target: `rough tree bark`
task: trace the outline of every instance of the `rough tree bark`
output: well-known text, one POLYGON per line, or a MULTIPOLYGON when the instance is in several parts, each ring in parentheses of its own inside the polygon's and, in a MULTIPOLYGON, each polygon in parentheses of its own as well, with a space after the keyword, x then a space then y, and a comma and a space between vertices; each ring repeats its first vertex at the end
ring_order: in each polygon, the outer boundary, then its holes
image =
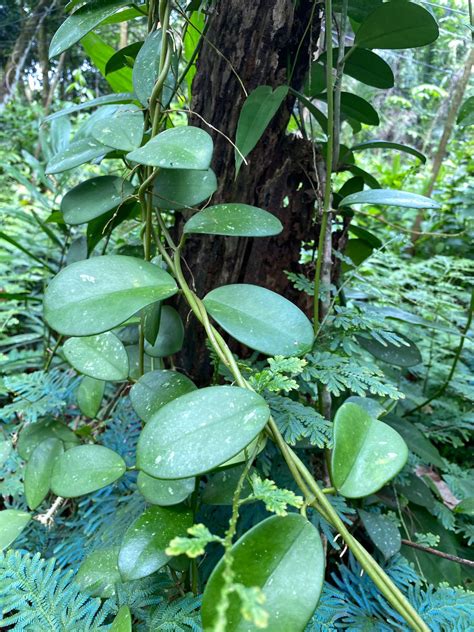
MULTIPOLYGON (((198 236, 187 241, 184 257, 192 273, 195 286, 201 296, 214 287, 232 283, 251 283, 264 286, 293 299, 298 299, 283 271, 301 271, 298 261, 300 241, 315 239, 313 223, 318 178, 314 168, 320 158, 309 141, 285 134, 294 104, 294 98, 289 96, 248 158, 248 165, 242 166, 239 176, 235 180, 234 149, 224 136, 206 125, 208 123, 233 140, 245 95, 242 84, 249 93, 260 85, 278 86, 289 82, 289 69, 294 68, 290 83, 295 87, 301 87, 310 62, 310 42, 314 45, 319 34, 320 22, 312 0, 286 0, 243 2, 239 0, 221 0, 216 3, 199 57, 193 87, 192 109, 198 116, 193 117, 192 124, 206 129, 213 137, 215 149, 212 166, 218 178, 219 186, 212 202, 242 202, 264 208, 279 217, 285 229, 277 237, 260 239, 237 239, 198 236)), ((180 359, 180 365, 199 381, 208 374, 200 328, 188 327, 185 353, 180 359)))

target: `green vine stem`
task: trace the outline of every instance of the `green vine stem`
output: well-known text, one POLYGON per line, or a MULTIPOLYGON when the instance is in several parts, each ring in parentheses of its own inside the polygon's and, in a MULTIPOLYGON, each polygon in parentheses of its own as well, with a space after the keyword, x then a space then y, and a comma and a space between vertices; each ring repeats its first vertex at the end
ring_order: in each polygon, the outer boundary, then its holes
MULTIPOLYGON (((430 632, 428 628, 408 601, 362 545, 352 536, 326 497, 327 490, 322 490, 304 464, 284 440, 274 420, 270 417, 267 427, 267 433, 279 448, 296 482, 304 495, 307 505, 313 506, 341 535, 350 550, 387 600, 416 632, 430 632)), ((210 322, 205 306, 197 295, 189 286, 183 274, 181 263, 181 252, 184 242, 184 237, 178 246, 174 244, 158 209, 156 215, 161 236, 165 239, 167 248, 159 237, 156 241, 157 248, 176 280, 188 305, 205 330, 212 347, 219 358, 231 371, 237 385, 243 388, 252 389, 243 376, 230 349, 221 335, 210 322), (168 253, 167 246, 173 252, 172 256, 168 253)), ((319 309, 318 302, 323 249, 330 211, 334 121, 332 79, 332 0, 326 0, 327 79, 328 85, 328 139, 326 157, 327 169, 318 259, 316 264, 314 312, 316 329, 319 325, 319 309)), ((162 51, 159 76, 152 93, 149 110, 152 123, 152 136, 157 135, 160 125, 160 106, 159 101, 170 58, 169 49, 170 42, 166 30, 168 26, 171 7, 168 0, 161 0, 159 4, 159 15, 163 30, 162 51)), ((150 188, 156 174, 148 169, 139 189, 139 199, 147 222, 152 219, 149 207, 151 196, 150 188)), ((225 555, 231 560, 231 547, 236 528, 239 499, 244 477, 242 477, 235 491, 232 517, 226 537, 227 545, 225 555)), ((225 582, 229 588, 233 580, 231 564, 227 560, 225 582)), ((227 601, 229 589, 219 605, 224 618, 228 607, 227 601)), ((246 470, 254 459, 247 460, 246 470)), ((152 235, 152 229, 144 234, 152 235)))

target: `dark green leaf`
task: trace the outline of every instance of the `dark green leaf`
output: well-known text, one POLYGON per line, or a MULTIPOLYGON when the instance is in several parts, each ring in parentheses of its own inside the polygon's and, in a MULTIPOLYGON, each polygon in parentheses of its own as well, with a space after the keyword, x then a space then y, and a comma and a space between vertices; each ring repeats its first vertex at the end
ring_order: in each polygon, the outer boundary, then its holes
POLYGON ((156 370, 142 376, 132 388, 130 392, 130 398, 135 411, 143 421, 147 422, 158 409, 178 397, 192 391, 196 390, 194 383, 187 377, 175 371, 165 370, 156 370))
MULTIPOLYGON (((348 0, 347 11, 350 18, 356 22, 360 22, 376 8, 382 4, 382 0, 348 0)), ((342 0, 334 0, 333 5, 333 10, 339 13, 342 9, 342 0)))
POLYGON ((122 93, 106 95, 69 107, 49 115, 44 120, 44 122, 51 121, 82 110, 108 104, 125 103, 129 103, 135 99, 135 94, 128 92, 122 93))
POLYGON ((414 156, 418 158, 422 163, 426 163, 426 159, 425 155, 420 152, 416 149, 407 145, 399 143, 381 140, 371 140, 352 146, 351 149, 353 151, 362 151, 368 149, 375 149, 379 148, 392 149, 406 153, 414 156))
POLYGON ((388 206, 393 206, 420 209, 439 209, 440 205, 431 199, 421 195, 413 193, 391 189, 377 189, 367 190, 347 196, 340 203, 341 206, 348 206, 354 204, 366 204, 388 206))
POLYGON ((422 459, 424 463, 428 463, 440 468, 444 468, 444 463, 438 450, 413 423, 389 414, 386 418, 386 422, 398 432, 403 438, 412 452, 422 459))
POLYGON ((467 98, 460 107, 459 112, 457 118, 457 124, 464 127, 474 125, 474 95, 467 98))
MULTIPOLYGON (((370 50, 362 48, 355 48, 348 57, 344 65, 344 73, 367 85, 383 89, 387 89, 393 87, 394 83, 394 76, 391 68, 385 60, 370 50)), ((333 54, 334 66, 336 65, 339 52, 339 48, 333 48, 333 54)), ((318 61, 326 62, 327 56, 325 53, 319 57, 318 61)), ((351 49, 345 48, 344 54, 347 54, 351 49)))
POLYGON ((116 176, 99 176, 87 180, 81 183, 66 193, 61 202, 61 209, 66 223, 75 225, 85 223, 103 214, 119 205, 128 197, 134 193, 134 186, 128 181, 116 176))
POLYGON ((195 478, 190 478, 174 480, 157 479, 150 476, 143 472, 139 472, 137 480, 137 486, 139 491, 144 496, 145 500, 151 504, 163 506, 171 506, 182 502, 194 491, 195 485, 195 478))
POLYGON ((45 318, 51 327, 63 334, 74 336, 85 336, 104 332, 124 322, 145 306, 176 294, 177 287, 171 276, 156 265, 132 257, 117 255, 108 255, 90 259, 76 263, 62 270, 50 283, 45 293, 44 306, 45 318))
POLYGON ((77 402, 80 410, 84 415, 91 418, 95 418, 100 409, 105 389, 105 382, 84 375, 76 393, 77 402))
POLYGON ((54 35, 51 41, 49 51, 49 57, 51 58, 60 54, 72 46, 109 16, 116 12, 120 8, 131 3, 129 0, 90 0, 87 4, 80 8, 64 21, 54 35))
POLYGON ((145 350, 148 355, 154 357, 166 357, 174 354, 181 350, 184 339, 184 327, 180 315, 172 306, 163 305, 161 311, 158 334, 153 345, 147 342, 145 345, 145 350))
POLYGON ((207 132, 196 127, 188 126, 182 126, 165 130, 154 137, 142 147, 128 154, 127 159, 141 164, 169 169, 181 169, 204 170, 209 169, 213 150, 213 144, 212 139, 207 132))
POLYGON ((305 94, 310 97, 314 97, 318 95, 326 90, 326 69, 324 65, 318 61, 311 64, 309 75, 306 82, 304 89, 305 94))
POLYGON ((359 516, 371 540, 387 560, 399 552, 401 545, 401 538, 399 530, 393 520, 385 516, 360 510, 358 510, 359 516))
POLYGON ((17 445, 17 450, 20 457, 25 460, 29 459, 32 452, 40 443, 49 438, 57 438, 64 442, 66 449, 78 444, 80 440, 68 426, 55 419, 43 419, 25 426, 21 431, 17 445))
POLYGON ((280 220, 270 213, 259 208, 245 204, 219 204, 204 209, 193 216, 187 221, 184 227, 184 233, 192 233, 213 234, 240 237, 265 237, 279 234, 283 229, 280 220))
POLYGON ((92 128, 92 136, 101 143, 119 150, 128 151, 132 151, 141 145, 144 129, 144 117, 142 111, 136 106, 132 104, 117 106, 117 108, 113 115, 106 120, 98 121, 92 128))
POLYGON ((393 343, 387 342, 383 343, 371 337, 367 337, 360 335, 356 336, 358 343, 373 356, 382 361, 392 365, 403 367, 410 367, 422 363, 422 358, 420 352, 416 345, 406 337, 400 334, 396 334, 404 341, 397 346, 393 343))
POLYGON ((82 563, 75 577, 75 580, 83 592, 94 597, 109 598, 114 597, 116 590, 116 585, 120 583, 121 579, 118 567, 118 547, 103 549, 97 550, 88 555, 82 563))
POLYGON ((110 234, 114 229, 128 219, 139 218, 140 208, 138 203, 132 198, 115 209, 104 214, 88 222, 87 229, 87 240, 88 252, 91 253, 97 245, 105 236, 110 234))
POLYGON ((121 456, 112 450, 103 446, 90 444, 71 448, 58 458, 55 465, 51 481, 51 490, 58 496, 69 498, 85 495, 113 483, 125 473, 126 466, 121 456))
MULTIPOLYGON (((361 97, 357 95, 343 91, 341 94, 341 113, 345 116, 365 124, 377 126, 380 122, 379 116, 371 104, 361 97)), ((326 102, 327 98, 327 94, 321 94, 316 97, 319 100, 326 102)))
POLYGON ((63 346, 63 351, 67 360, 77 371, 97 380, 108 381, 117 381, 127 379, 129 370, 127 353, 122 343, 114 333, 106 332, 102 334, 68 339, 63 346))
POLYGON ((46 497, 50 489, 50 485, 52 472, 58 457, 62 454, 64 450, 62 441, 56 438, 49 438, 40 443, 32 452, 25 469, 24 484, 25 497, 29 508, 32 510, 36 509, 46 497))
POLYGON ((353 164, 349 164, 345 169, 351 172, 355 175, 363 178, 365 183, 372 189, 381 189, 380 183, 369 173, 353 164))
POLYGON ((244 158, 250 153, 262 136, 271 120, 274 116, 288 93, 288 86, 280 86, 274 90, 269 86, 261 85, 251 92, 243 103, 237 126, 235 155, 236 175, 238 174, 244 158))
POLYGON ((194 170, 164 169, 159 171, 154 183, 153 195, 156 206, 163 209, 173 209, 192 208, 209 198, 217 190, 217 181, 214 172, 210 169, 204 171, 194 170))
POLYGON ((407 446, 399 434, 386 424, 370 417, 366 411, 354 403, 345 403, 337 411, 334 422, 334 446, 331 459, 332 481, 341 494, 349 498, 358 498, 367 496, 377 491, 396 475, 405 464, 408 456, 407 446))
POLYGON ((470 497, 463 500, 454 508, 454 512, 460 514, 464 514, 473 517, 474 515, 474 498, 470 497))
MULTIPOLYGON (((148 106, 148 102, 156 82, 159 72, 162 43, 162 30, 158 29, 149 34, 146 39, 136 57, 133 69, 133 84, 134 90, 139 100, 144 106, 148 106)), ((168 105, 175 87, 176 81, 176 71, 172 66, 164 83, 161 101, 164 108, 168 105)))
MULTIPOLYGON (((262 607, 269 615, 268 625, 267 629, 272 632, 295 632, 304 630, 317 605, 323 584, 325 567, 324 554, 319 534, 311 523, 300 515, 291 514, 284 517, 274 516, 263 521, 246 533, 232 548, 233 561, 232 569, 235 574, 234 582, 241 584, 248 588, 257 587, 261 589, 266 598, 262 607)), ((211 630, 215 624, 223 583, 224 564, 222 558, 210 576, 203 596, 202 615, 204 629, 211 630)), ((239 596, 234 592, 229 595, 230 604, 227 613, 226 632, 237 632, 253 629, 249 622, 244 619, 241 612, 241 602, 239 596)))
POLYGON ((327 134, 328 125, 328 121, 326 115, 320 110, 308 99, 303 95, 292 88, 289 90, 312 115, 320 126, 323 132, 327 134))
MULTIPOLYGON (((360 239, 349 239, 344 250, 344 255, 350 258, 354 266, 358 266, 369 257, 373 251, 373 247, 365 241, 360 239)), ((343 273, 354 268, 345 262, 343 262, 342 267, 343 273)))
POLYGON ((426 483, 419 477, 413 474, 408 474, 406 478, 404 478, 404 484, 397 485, 397 490, 411 502, 427 509, 431 512, 433 512, 435 508, 435 497, 426 483))
POLYGON ((234 456, 247 446, 259 433, 267 422, 270 412, 265 400, 257 394, 242 388, 231 386, 215 386, 191 392, 181 396, 162 407, 151 417, 140 436, 137 448, 137 467, 148 474, 157 478, 176 479, 190 477, 211 470, 234 456))
POLYGON ((381 248, 383 244, 381 240, 375 235, 363 228, 356 225, 351 224, 349 227, 349 232, 357 236, 361 240, 365 242, 373 248, 381 248))
POLYGON ((105 68, 105 74, 107 75, 122 68, 130 66, 129 60, 134 60, 142 46, 144 42, 138 41, 140 42, 135 42, 122 48, 112 55, 107 62, 105 68))
POLYGON ((31 515, 28 513, 23 511, 12 509, 8 509, 0 511, 0 551, 6 549, 22 532, 31 519, 31 515))
POLYGON ((283 297, 262 287, 246 284, 236 284, 219 287, 211 291, 204 299, 205 307, 222 328, 240 342, 267 355, 278 355, 289 356, 302 354, 310 350, 313 342, 313 329, 311 323, 302 311, 292 303, 283 297))
MULTIPOLYGON (((240 465, 232 467, 226 468, 221 471, 212 473, 208 478, 202 497, 202 503, 213 505, 232 505, 234 493, 244 469, 245 465, 240 465)), ((241 498, 251 495, 252 489, 248 480, 254 470, 252 468, 247 478, 245 479, 241 494, 241 498)))
POLYGON ((393 0, 382 4, 367 16, 362 23, 356 33, 355 46, 366 48, 395 49, 403 49, 424 46, 436 40, 439 34, 437 23, 430 13, 420 5, 410 2, 393 0))
POLYGON ((186 531, 193 523, 192 512, 182 507, 175 507, 165 508, 157 506, 147 508, 142 515, 132 523, 126 532, 120 550, 118 561, 119 569, 123 580, 127 581, 139 579, 155 572, 167 563, 169 556, 164 552, 170 541, 175 537, 186 535, 186 531))

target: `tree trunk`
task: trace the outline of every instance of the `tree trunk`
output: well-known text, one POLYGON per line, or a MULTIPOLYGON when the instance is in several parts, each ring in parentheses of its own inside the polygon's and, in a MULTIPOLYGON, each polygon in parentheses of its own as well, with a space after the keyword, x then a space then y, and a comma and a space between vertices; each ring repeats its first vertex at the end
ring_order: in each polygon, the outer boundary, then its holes
MULTIPOLYGON (((298 299, 284 271, 301 272, 299 264, 301 242, 315 239, 313 221, 318 178, 315 172, 315 163, 320 159, 311 142, 286 133, 295 99, 289 96, 280 108, 235 180, 234 148, 226 137, 235 140, 237 124, 245 94, 242 83, 248 93, 260 85, 269 85, 273 88, 289 83, 288 68, 295 64, 290 84, 298 89, 304 80, 311 58, 310 43, 315 43, 319 35, 320 21, 312 0, 286 0, 243 2, 239 0, 217 1, 198 60, 193 86, 193 110, 198 116, 193 117, 192 124, 202 127, 213 136, 215 150, 212 165, 218 179, 219 187, 212 202, 242 202, 263 208, 277 216, 284 226, 283 232, 275 237, 254 239, 211 236, 191 237, 187 242, 184 257, 193 275, 192 281, 201 297, 213 288, 230 283, 250 283, 264 286, 294 300, 298 299)), ((200 328, 191 326, 187 332, 186 350, 180 359, 180 364, 199 381, 207 378, 208 368, 200 328)))
POLYGON ((0 98, 3 105, 8 101, 15 89, 27 60, 37 32, 46 17, 55 6, 57 0, 40 0, 34 10, 25 20, 23 24, 19 35, 16 40, 11 54, 5 66, 0 89, 0 98))
MULTIPOLYGON (((450 103, 442 135, 435 155, 433 160, 430 179, 424 193, 426 196, 431 197, 436 182, 438 178, 447 147, 456 119, 457 114, 470 78, 472 67, 474 63, 474 48, 471 49, 462 71, 454 76, 449 97, 450 103)), ((416 217, 412 229, 412 254, 414 253, 415 245, 420 236, 420 231, 425 212, 421 208, 416 217)))

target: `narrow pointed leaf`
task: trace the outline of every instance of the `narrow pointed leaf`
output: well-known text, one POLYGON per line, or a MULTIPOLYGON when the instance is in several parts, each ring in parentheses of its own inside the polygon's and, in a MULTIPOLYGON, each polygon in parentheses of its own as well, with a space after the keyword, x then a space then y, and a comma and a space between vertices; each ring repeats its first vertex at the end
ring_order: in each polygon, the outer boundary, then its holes
POLYGON ((6 549, 22 532, 30 521, 32 516, 28 513, 23 511, 11 509, 0 511, 0 551, 6 549))
POLYGON ((204 171, 194 170, 165 169, 160 170, 154 182, 153 195, 156 206, 163 209, 173 209, 192 208, 209 198, 217 189, 217 182, 215 174, 211 169, 204 171))
POLYGON ((125 67, 129 67, 129 60, 134 60, 143 44, 142 40, 123 47, 112 55, 107 62, 105 68, 105 74, 107 75, 118 70, 125 67))
POLYGON ((49 50, 49 57, 51 58, 60 54, 72 46, 109 16, 114 14, 120 8, 130 4, 130 0, 91 0, 85 5, 77 10, 63 22, 52 38, 49 50))
MULTIPOLYGON (((284 517, 274 516, 258 524, 245 534, 232 548, 234 581, 248 588, 259 587, 266 598, 261 608, 268 613, 268 625, 266 629, 276 632, 303 631, 316 608, 323 585, 325 565, 323 548, 319 534, 312 524, 302 516, 297 514, 291 514, 284 517)), ((210 576, 204 592, 202 608, 203 628, 210 631, 215 624, 223 583, 224 564, 222 558, 210 576)), ((242 616, 240 597, 234 592, 229 595, 230 604, 227 613, 226 632, 241 632, 255 628, 242 616)))
MULTIPOLYGON (((343 91, 341 94, 341 111, 344 116, 364 124, 376 126, 380 124, 380 120, 377 112, 369 102, 357 95, 343 91)), ((327 94, 321 94, 316 96, 317 99, 326 102, 327 98, 327 94)))
POLYGON ((313 342, 313 329, 311 323, 302 311, 292 303, 283 297, 262 287, 246 284, 235 284, 213 289, 204 299, 205 307, 223 329, 236 339, 251 348, 268 355, 280 355, 289 356, 302 354, 310 350, 313 342))
POLYGON ((367 337, 360 335, 356 336, 358 343, 372 355, 382 361, 395 366, 406 367, 416 366, 422 362, 422 357, 420 351, 413 341, 398 333, 398 337, 402 338, 405 344, 402 343, 398 346, 392 343, 387 342, 383 344, 371 337, 367 337))
POLYGON ((391 49, 403 49, 424 46, 436 40, 439 34, 437 23, 430 13, 420 5, 411 2, 392 0, 381 5, 366 17, 356 32, 355 45, 359 47, 368 48, 391 49))
POLYGON ((137 467, 155 478, 175 479, 191 477, 208 471, 220 465, 241 451, 256 437, 266 424, 270 413, 268 406, 261 396, 243 388, 231 386, 215 386, 194 391, 177 398, 159 409, 148 422, 140 436, 137 448, 137 467))
POLYGON ((396 190, 388 189, 373 189, 360 192, 347 196, 340 202, 340 206, 349 206, 353 204, 366 204, 388 206, 394 206, 419 209, 436 209, 441 208, 439 204, 433 200, 424 196, 418 194, 396 190))
POLYGON ((45 118, 44 122, 52 121, 54 120, 80 111, 98 106, 109 104, 124 103, 129 103, 135 99, 135 94, 128 92, 115 94, 105 95, 76 105, 65 108, 57 112, 52 113, 45 118))
POLYGON ((104 332, 124 322, 145 306, 176 294, 177 286, 169 274, 157 266, 133 257, 118 255, 107 255, 93 258, 70 265, 61 271, 50 283, 45 293, 44 306, 45 318, 51 327, 62 334, 74 336, 85 336, 104 332))
POLYGON ((212 139, 208 133, 196 127, 188 126, 183 126, 165 130, 154 137, 142 147, 128 154, 127 159, 141 164, 169 169, 180 169, 207 170, 210 166, 213 149, 212 139))
POLYGON ((115 208, 134 192, 134 186, 128 181, 116 176, 99 176, 87 180, 81 183, 66 193, 61 202, 61 209, 65 222, 73 225, 86 223, 93 219, 102 215, 108 211, 115 208))
POLYGON ((365 410, 353 403, 345 403, 337 411, 334 422, 334 444, 331 461, 332 482, 341 494, 349 498, 359 498, 367 496, 377 491, 395 476, 405 464, 408 456, 408 449, 401 436, 388 425, 371 417, 365 410))
POLYGON ((90 444, 74 447, 62 454, 56 461, 51 480, 51 489, 56 495, 67 498, 71 498, 87 494, 113 483, 125 473, 126 466, 121 456, 112 450, 103 446, 90 444))
POLYGON ((415 148, 399 143, 381 140, 373 140, 360 143, 351 147, 351 151, 363 151, 369 149, 378 149, 376 148, 392 149, 412 155, 418 158, 422 163, 426 163, 426 156, 415 148))
POLYGON ((141 471, 138 475, 137 482, 138 489, 148 503, 155 505, 166 506, 170 506, 178 504, 185 500, 194 491, 195 485, 195 478, 189 478, 174 480, 156 479, 141 471))
POLYGON ((175 371, 167 370, 156 370, 143 375, 133 387, 130 392, 130 397, 132 405, 135 411, 143 421, 147 422, 159 408, 180 396, 195 390, 197 388, 191 380, 185 376, 175 371))
POLYGON ((266 237, 278 234, 284 229, 278 218, 266 211, 256 207, 245 204, 219 204, 204 209, 193 216, 187 221, 184 227, 184 233, 191 233, 212 234, 239 237, 266 237))
POLYGON ((25 497, 29 508, 32 510, 36 509, 46 497, 50 489, 51 478, 53 469, 57 459, 64 451, 63 444, 58 438, 49 438, 38 445, 33 451, 25 469, 24 484, 25 497))
POLYGON ((66 171, 90 161, 104 156, 113 150, 92 138, 81 138, 70 143, 68 147, 51 158, 46 167, 46 174, 54 174, 66 171))
POLYGON ((109 381, 126 380, 129 372, 128 357, 124 346, 117 336, 111 332, 91 336, 70 338, 63 345, 63 352, 68 362, 79 372, 98 380, 109 381))
POLYGON ((167 563, 169 556, 165 554, 165 550, 171 540, 175 537, 186 535, 186 531, 193 523, 192 512, 182 507, 173 507, 165 508, 157 506, 147 508, 142 515, 130 525, 125 534, 120 550, 118 561, 119 569, 123 580, 128 581, 139 579, 155 572, 167 563))
POLYGON ((269 86, 258 86, 258 87, 249 94, 244 103, 241 110, 237 126, 235 159, 236 167, 236 175, 239 173, 243 160, 252 150, 260 139, 288 93, 288 86, 280 86, 274 90, 269 86))

